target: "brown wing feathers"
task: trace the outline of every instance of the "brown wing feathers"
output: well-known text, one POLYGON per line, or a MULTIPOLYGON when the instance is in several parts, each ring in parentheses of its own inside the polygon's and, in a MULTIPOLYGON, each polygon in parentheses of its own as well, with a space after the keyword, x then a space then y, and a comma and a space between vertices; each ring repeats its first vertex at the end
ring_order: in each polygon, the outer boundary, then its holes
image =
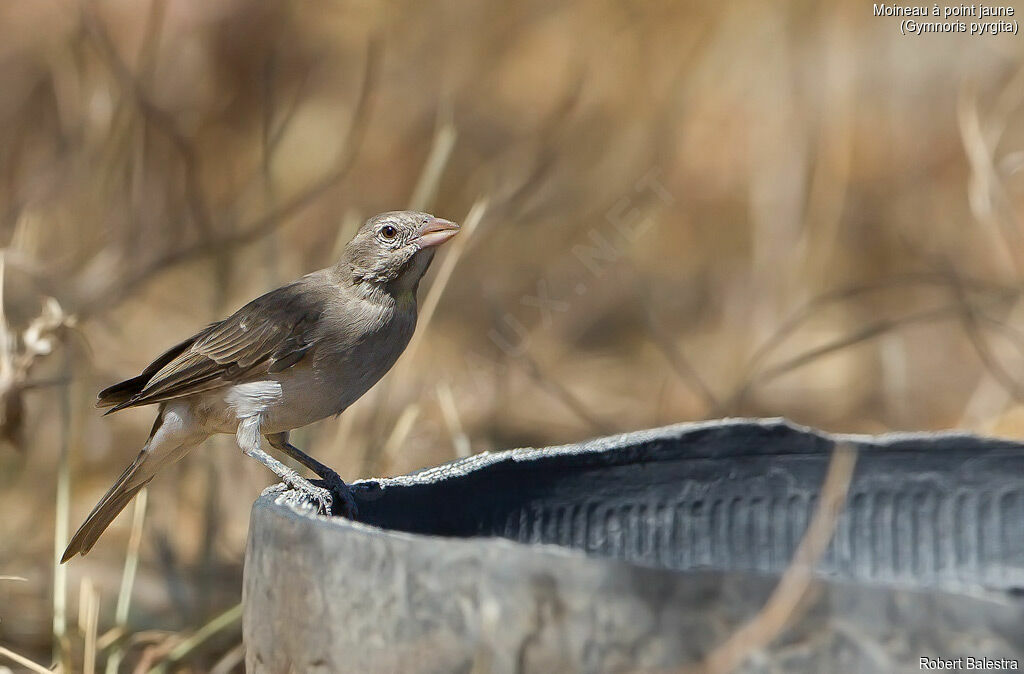
POLYGON ((175 359, 191 346, 195 338, 193 337, 176 345, 159 356, 139 375, 116 384, 104 389, 98 394, 97 407, 111 407, 125 402, 138 394, 155 374, 168 363, 175 359))
POLYGON ((257 371, 277 372, 300 361, 312 349, 309 331, 321 314, 321 304, 317 299, 298 293, 294 284, 275 290, 243 307, 227 319, 211 325, 196 335, 165 352, 137 376, 103 390, 98 396, 97 407, 111 407, 107 414, 129 407, 161 402, 215 388, 257 371))

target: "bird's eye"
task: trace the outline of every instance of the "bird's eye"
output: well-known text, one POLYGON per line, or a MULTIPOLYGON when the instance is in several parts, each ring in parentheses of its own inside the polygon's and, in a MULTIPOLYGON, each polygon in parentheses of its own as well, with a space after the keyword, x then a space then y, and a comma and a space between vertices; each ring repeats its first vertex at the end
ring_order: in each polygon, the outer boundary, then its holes
POLYGON ((389 225, 385 225, 380 229, 380 233, 383 238, 390 240, 396 237, 398 232, 396 227, 389 225))

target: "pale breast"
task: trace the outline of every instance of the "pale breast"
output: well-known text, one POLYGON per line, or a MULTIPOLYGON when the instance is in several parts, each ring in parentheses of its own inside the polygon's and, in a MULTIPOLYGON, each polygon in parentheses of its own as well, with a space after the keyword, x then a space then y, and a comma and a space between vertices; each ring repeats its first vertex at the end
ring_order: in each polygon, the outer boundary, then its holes
POLYGON ((312 356, 279 373, 269 374, 256 380, 236 384, 203 394, 197 404, 205 410, 211 432, 234 433, 240 419, 258 414, 263 418, 262 429, 264 433, 275 433, 301 427, 341 412, 363 395, 389 371, 406 347, 415 328, 415 313, 402 312, 376 330, 366 332, 361 339, 345 344, 340 341, 326 341, 319 345, 312 356))
POLYGON ((391 369, 407 346, 415 328, 416 314, 403 313, 396 316, 384 329, 371 333, 350 348, 338 353, 325 353, 315 359, 314 369, 321 374, 325 380, 333 382, 337 393, 335 400, 336 408, 331 414, 340 413, 364 394, 391 369))

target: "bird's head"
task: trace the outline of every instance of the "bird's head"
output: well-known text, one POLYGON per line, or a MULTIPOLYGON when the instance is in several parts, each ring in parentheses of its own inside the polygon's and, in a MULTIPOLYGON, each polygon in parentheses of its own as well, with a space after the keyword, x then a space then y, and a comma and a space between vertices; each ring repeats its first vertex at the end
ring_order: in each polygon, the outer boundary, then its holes
POLYGON ((348 271, 355 282, 371 284, 396 295, 415 290, 420 280, 428 268, 437 248, 457 234, 460 228, 457 224, 425 213, 409 211, 395 211, 378 214, 366 221, 345 248, 342 264, 348 271))

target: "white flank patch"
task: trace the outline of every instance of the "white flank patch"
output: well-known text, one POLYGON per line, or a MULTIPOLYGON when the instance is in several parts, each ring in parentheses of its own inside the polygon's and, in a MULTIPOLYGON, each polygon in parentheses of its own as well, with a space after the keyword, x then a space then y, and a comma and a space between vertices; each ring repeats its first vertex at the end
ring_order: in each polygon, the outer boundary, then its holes
POLYGON ((225 401, 238 418, 244 418, 259 414, 263 414, 282 398, 282 387, 279 381, 257 381, 232 386, 225 396, 225 401))

